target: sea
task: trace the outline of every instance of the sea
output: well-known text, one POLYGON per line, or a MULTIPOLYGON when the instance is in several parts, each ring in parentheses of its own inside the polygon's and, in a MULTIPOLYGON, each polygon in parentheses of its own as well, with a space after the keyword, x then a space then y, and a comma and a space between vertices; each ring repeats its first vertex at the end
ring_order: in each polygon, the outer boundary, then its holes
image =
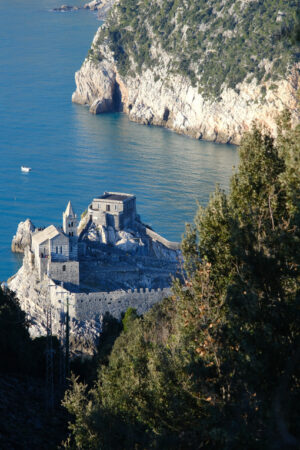
MULTIPOLYGON (((81 65, 87 53, 96 30, 101 24, 95 13, 85 10, 61 13, 50 11, 60 5, 62 0, 0 0, 0 127, 0 281, 5 280, 17 271, 22 261, 22 255, 13 254, 10 249, 11 241, 19 223, 29 217, 36 226, 61 225, 63 211, 70 199, 78 215, 82 213, 94 197, 106 191, 128 192, 136 195, 138 212, 145 223, 170 240, 179 242, 184 232, 186 223, 192 222, 199 204, 205 206, 217 183, 227 191, 233 168, 238 162, 237 147, 229 145, 223 145, 191 139, 162 128, 142 125, 130 122, 124 113, 109 113, 96 116, 89 113, 86 107, 72 104, 71 95, 75 88, 74 75, 81 65), (21 165, 32 167, 31 173, 21 173, 21 165)), ((76 6, 81 6, 86 2, 82 0, 72 0, 76 6)))

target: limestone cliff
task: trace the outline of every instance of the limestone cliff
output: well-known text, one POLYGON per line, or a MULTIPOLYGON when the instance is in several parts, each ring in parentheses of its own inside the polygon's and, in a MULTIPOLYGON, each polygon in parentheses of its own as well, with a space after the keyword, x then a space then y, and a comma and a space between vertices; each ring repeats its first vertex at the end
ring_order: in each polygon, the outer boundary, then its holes
MULTIPOLYGON (((60 322, 61 306, 50 300, 50 296, 49 292, 50 286, 49 278, 45 277, 41 282, 33 262, 33 255, 27 246, 24 253, 23 265, 15 275, 8 280, 8 286, 16 295, 19 300, 21 308, 25 312, 30 323, 29 331, 32 337, 38 337, 46 335, 46 314, 50 304, 52 313, 52 334, 59 336, 60 330, 60 322)), ((75 355, 88 354, 92 355, 96 347, 101 329, 101 322, 93 320, 88 320, 82 321, 72 317, 70 323, 70 345, 71 353, 75 355)))
POLYGON ((30 219, 26 219, 24 222, 20 222, 17 229, 16 235, 14 235, 12 241, 11 248, 13 252, 20 252, 20 253, 24 252, 24 250, 26 246, 30 246, 31 242, 31 236, 33 232, 34 232, 36 228, 33 224, 30 219))
MULTIPOLYGON (((209 1, 212 7, 206 23, 184 22, 184 29, 177 30, 184 20, 180 14, 180 7, 172 4, 174 12, 165 18, 165 28, 170 26, 170 35, 162 37, 165 33, 157 24, 161 17, 152 6, 153 16, 149 15, 150 2, 145 2, 148 6, 148 15, 143 16, 145 6, 141 5, 128 16, 127 7, 131 0, 119 0, 113 9, 108 23, 98 30, 88 56, 75 76, 76 88, 72 98, 73 102, 89 106, 92 114, 118 110, 126 112, 130 119, 141 123, 164 126, 177 132, 199 138, 221 142, 239 143, 243 132, 249 130, 253 121, 269 128, 275 135, 277 114, 285 108, 290 110, 294 122, 299 121, 299 108, 300 66, 293 45, 289 43, 285 49, 279 36, 289 33, 293 26, 290 12, 287 7, 285 12, 278 11, 278 7, 270 6, 270 20, 274 20, 275 31, 266 24, 266 36, 255 45, 244 38, 245 18, 255 10, 252 20, 256 27, 253 31, 257 33, 264 24, 260 22, 261 9, 245 11, 246 5, 252 2, 232 2, 209 1), (204 35, 205 47, 199 49, 194 41, 197 32, 204 35), (227 17, 235 19, 231 28, 225 25, 227 17), (139 27, 144 17, 144 34, 139 34, 139 27), (183 49, 181 55, 179 44, 171 44, 173 39, 181 42, 183 49), (225 10, 226 3, 231 4, 231 9, 225 10), (235 37, 239 32, 241 36, 241 42, 235 37), (269 39, 274 40, 272 45, 268 45, 269 39), (288 56, 283 62, 283 53, 288 56), (236 50, 237 56, 231 56, 236 50), (137 28, 135 33, 133 22, 137 28), (189 53, 193 49, 193 56, 189 53)), ((160 2, 154 2, 158 9, 162 7, 160 2)), ((193 0, 188 0, 189 6, 196 4, 193 0)), ((249 34, 250 17, 246 29, 249 34)))

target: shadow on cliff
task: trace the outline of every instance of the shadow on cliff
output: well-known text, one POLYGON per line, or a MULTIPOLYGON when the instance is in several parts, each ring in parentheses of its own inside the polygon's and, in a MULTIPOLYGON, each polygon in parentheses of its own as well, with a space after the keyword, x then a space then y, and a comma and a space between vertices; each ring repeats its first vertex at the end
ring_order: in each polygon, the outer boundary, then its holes
POLYGON ((116 82, 115 82, 113 91, 112 100, 112 108, 113 112, 122 112, 123 110, 122 96, 119 84, 116 82))

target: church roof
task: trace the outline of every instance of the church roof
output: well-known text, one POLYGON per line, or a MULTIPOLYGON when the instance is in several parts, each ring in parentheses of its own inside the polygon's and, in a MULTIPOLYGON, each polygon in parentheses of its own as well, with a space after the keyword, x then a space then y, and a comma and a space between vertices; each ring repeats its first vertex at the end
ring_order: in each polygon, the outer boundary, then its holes
POLYGON ((43 230, 36 233, 32 235, 32 240, 39 245, 49 239, 51 240, 52 239, 58 235, 62 233, 61 232, 57 230, 57 228, 53 225, 51 225, 49 226, 43 230))
POLYGON ((68 216, 75 216, 75 214, 72 207, 71 201, 69 201, 67 207, 65 211, 65 215, 68 216))

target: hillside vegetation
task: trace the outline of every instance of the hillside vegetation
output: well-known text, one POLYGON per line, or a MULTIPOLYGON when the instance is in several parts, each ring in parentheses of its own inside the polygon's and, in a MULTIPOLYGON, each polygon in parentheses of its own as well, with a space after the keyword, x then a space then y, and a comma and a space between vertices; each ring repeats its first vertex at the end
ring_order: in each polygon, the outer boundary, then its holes
POLYGON ((300 356, 299 347, 300 248, 300 126, 291 129, 288 115, 284 114, 279 123, 279 135, 277 143, 267 134, 256 128, 246 135, 240 148, 240 166, 232 178, 230 193, 226 194, 217 187, 206 209, 199 208, 194 226, 188 226, 182 244, 185 263, 186 278, 184 284, 174 283, 174 296, 152 308, 144 317, 138 318, 130 311, 126 318, 123 331, 114 344, 109 359, 98 360, 98 373, 92 390, 74 378, 73 387, 65 397, 65 405, 74 418, 70 426, 71 433, 65 447, 71 449, 208 449, 232 450, 237 449, 299 449, 299 408, 300 356))
MULTIPOLYGON (((299 16, 297 0, 180 0, 119 0, 114 6, 100 35, 98 43, 103 43, 106 39, 114 55, 120 74, 134 76, 150 67, 156 74, 156 80, 160 77, 160 68, 165 67, 169 73, 179 73, 188 78, 193 86, 198 86, 199 93, 212 98, 218 98, 224 86, 237 89, 237 85, 245 80, 249 83, 255 78, 258 84, 269 80, 273 80, 272 89, 276 89, 276 81, 282 78, 286 78, 287 72, 293 63, 299 60, 300 49, 296 44, 299 31, 299 16)), ((89 58, 102 60, 103 56, 96 45, 89 51, 89 58)))

